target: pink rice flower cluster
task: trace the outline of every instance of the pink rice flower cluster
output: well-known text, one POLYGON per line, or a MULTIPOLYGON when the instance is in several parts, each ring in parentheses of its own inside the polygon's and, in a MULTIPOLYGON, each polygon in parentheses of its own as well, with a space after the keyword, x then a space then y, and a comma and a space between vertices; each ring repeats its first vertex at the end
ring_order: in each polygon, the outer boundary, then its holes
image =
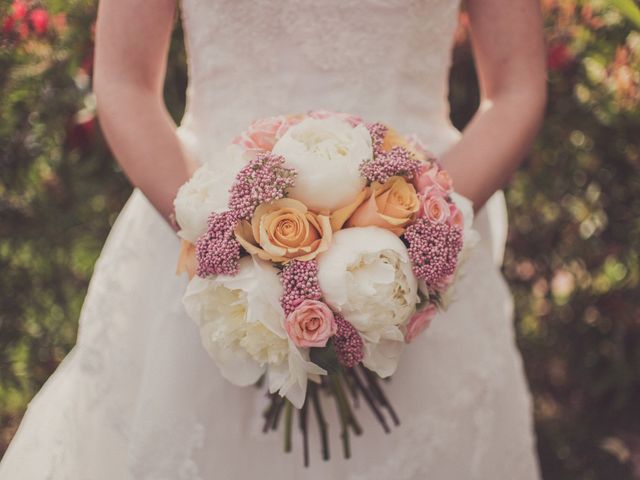
POLYGON ((196 241, 196 257, 197 263, 196 274, 200 277, 206 277, 210 275, 235 275, 238 271, 238 264, 240 257, 240 246, 233 233, 238 221, 233 211, 226 211, 222 213, 213 212, 209 217, 207 231, 196 241))
POLYGON ((386 132, 388 131, 388 127, 381 123, 377 122, 375 123, 366 123, 365 125, 369 132, 371 136, 374 153, 374 158, 378 154, 383 152, 382 150, 382 146, 386 132))
POLYGON ((360 171, 363 177, 370 182, 374 182, 385 183, 391 176, 402 176, 410 180, 419 175, 423 164, 417 159, 413 153, 399 145, 395 146, 388 152, 382 149, 384 137, 388 129, 384 124, 378 123, 366 124, 372 139, 374 158, 363 161, 360 165, 360 171))
POLYGON ((462 228, 446 223, 435 223, 426 218, 420 218, 405 230, 404 237, 409 244, 408 251, 412 263, 413 271, 417 278, 424 280, 430 291, 438 291, 454 273, 458 262, 458 257, 463 245, 463 239, 462 228))
POLYGON ((364 354, 364 344, 362 339, 353 325, 346 320, 340 313, 334 313, 335 318, 337 325, 337 332, 332 338, 333 345, 339 362, 347 368, 352 368, 362 361, 364 354))
POLYGON ((283 285, 284 293, 280 300, 286 316, 292 312, 305 300, 319 300, 322 296, 317 277, 318 271, 318 263, 314 260, 304 261, 292 260, 286 264, 281 272, 280 277, 281 284, 283 285))
POLYGON ((295 180, 296 170, 284 166, 284 157, 265 152, 259 154, 244 167, 240 171, 237 175, 234 183, 230 190, 229 208, 234 214, 238 220, 249 220, 257 206, 263 203, 267 203, 285 197, 287 189, 293 187, 295 180))
POLYGON ((421 169, 421 162, 415 158, 413 154, 406 149, 400 146, 395 146, 388 152, 383 152, 377 155, 374 154, 374 159, 363 162, 360 166, 360 171, 363 177, 372 182, 385 183, 391 176, 402 176, 410 180, 418 176, 421 169))

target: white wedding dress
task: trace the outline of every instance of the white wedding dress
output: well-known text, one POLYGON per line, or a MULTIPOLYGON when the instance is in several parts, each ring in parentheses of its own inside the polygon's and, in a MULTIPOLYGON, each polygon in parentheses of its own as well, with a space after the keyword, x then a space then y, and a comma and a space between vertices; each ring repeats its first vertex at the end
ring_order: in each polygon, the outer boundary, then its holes
MULTIPOLYGON (((0 466, 0 480, 156 480, 271 479, 400 480, 539 479, 531 416, 531 402, 512 328, 512 298, 499 269, 506 235, 506 212, 501 191, 494 196, 476 217, 475 226, 483 237, 468 261, 452 307, 436 318, 427 332, 406 349, 397 374, 384 387, 401 417, 402 425, 386 436, 365 406, 358 411, 365 435, 352 438, 353 459, 343 460, 333 402, 324 405, 331 422, 331 460, 323 463, 313 416, 310 420, 311 468, 303 468, 299 435, 294 435, 294 453, 283 454, 282 431, 265 435, 261 431, 262 391, 235 387, 224 380, 202 346, 195 323, 186 316, 180 301, 187 281, 174 275, 179 240, 138 190, 134 192, 115 224, 96 266, 80 319, 79 341, 32 402, 0 466)), ((316 108, 352 112, 370 121, 388 122, 404 133, 416 132, 436 154, 447 150, 460 136, 448 120, 447 77, 459 5, 452 0, 183 0, 182 9, 189 60, 188 108, 178 132, 187 152, 200 160, 217 156, 228 142, 255 118, 316 108)), ((230 181, 237 166, 220 161, 220 174, 230 181)))

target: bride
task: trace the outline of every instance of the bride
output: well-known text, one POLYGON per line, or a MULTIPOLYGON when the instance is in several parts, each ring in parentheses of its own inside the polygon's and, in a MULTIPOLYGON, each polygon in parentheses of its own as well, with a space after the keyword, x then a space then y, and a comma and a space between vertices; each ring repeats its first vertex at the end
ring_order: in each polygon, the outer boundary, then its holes
MULTIPOLYGON (((136 188, 115 224, 96 266, 80 319, 77 344, 32 402, 0 466, 0 480, 96 480, 105 479, 194 480, 268 478, 347 479, 539 479, 531 417, 531 400, 514 340, 511 295, 499 270, 507 228, 501 189, 527 150, 541 120, 545 99, 545 72, 540 12, 536 0, 469 0, 467 6, 482 95, 480 108, 462 135, 449 123, 447 97, 448 68, 459 6, 456 0, 182 0, 182 10, 190 72, 186 113, 177 129, 166 112, 161 93, 176 0, 101 0, 98 14, 95 89, 103 129, 115 155, 136 188), (327 463, 312 444, 311 468, 304 469, 299 453, 283 454, 280 435, 263 435, 260 430, 261 394, 226 383, 202 347, 195 323, 188 319, 180 302, 187 281, 174 273, 180 243, 170 225, 174 194, 202 160, 219 157, 227 143, 255 118, 312 109, 346 111, 419 135, 452 175, 457 191, 473 201, 476 212, 475 226, 483 238, 469 259, 454 302, 406 352, 397 373, 386 388, 403 420, 402 425, 386 436, 365 409, 361 414, 365 435, 354 439, 352 460, 343 460, 337 451, 327 463)), ((219 176, 230 179, 235 172, 220 158, 219 176)))

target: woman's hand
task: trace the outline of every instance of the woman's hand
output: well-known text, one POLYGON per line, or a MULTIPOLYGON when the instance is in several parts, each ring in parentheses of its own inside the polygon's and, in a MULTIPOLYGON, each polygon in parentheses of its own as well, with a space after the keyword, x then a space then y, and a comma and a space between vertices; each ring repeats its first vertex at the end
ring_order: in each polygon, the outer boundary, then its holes
POLYGON ((178 189, 191 175, 195 167, 183 153, 176 131, 176 127, 164 105, 162 93, 165 74, 167 53, 176 9, 175 0, 155 0, 151 6, 147 0, 100 0, 96 32, 96 48, 94 90, 97 100, 101 127, 114 154, 134 186, 138 187, 167 221, 173 209, 173 201, 178 189))
POLYGON ((464 131, 461 139, 443 158, 444 166, 453 178, 456 191, 470 199, 477 212, 493 193, 504 186, 526 153, 536 134, 543 117, 546 100, 546 77, 545 54, 540 8, 538 0, 468 0, 467 4, 471 27, 472 44, 479 77, 482 99, 478 111, 464 131))

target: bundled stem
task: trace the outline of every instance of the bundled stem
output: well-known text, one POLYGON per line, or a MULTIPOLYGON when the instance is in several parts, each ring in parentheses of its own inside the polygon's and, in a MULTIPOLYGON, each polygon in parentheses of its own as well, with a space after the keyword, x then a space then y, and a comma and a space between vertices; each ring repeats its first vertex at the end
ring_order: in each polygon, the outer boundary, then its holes
POLYGON ((291 452, 292 448, 291 434, 292 432, 293 408, 292 402, 285 400, 285 426, 284 447, 286 453, 291 452))
POLYGON ((327 425, 321 406, 318 395, 318 388, 315 383, 311 383, 309 390, 310 397, 312 402, 319 428, 321 438, 322 450, 322 457, 325 461, 330 458, 327 425))
POLYGON ((376 404, 376 402, 373 396, 369 390, 364 384, 360 378, 355 368, 348 371, 353 379, 355 384, 362 394, 366 402, 371 409, 375 416, 382 426, 385 432, 389 434, 390 430, 385 418, 380 410, 376 404))
POLYGON ((349 421, 348 414, 338 392, 340 388, 339 379, 336 375, 331 375, 330 380, 335 399, 341 426, 341 440, 342 438, 344 458, 349 459, 351 455, 350 449, 349 432, 349 421))
MULTIPOLYGON (((386 433, 391 431, 383 410, 387 411, 394 425, 399 425, 399 419, 381 387, 377 375, 361 366, 351 368, 341 368, 321 378, 320 384, 309 382, 307 396, 298 414, 298 425, 302 436, 304 465, 309 466, 308 414, 310 408, 313 408, 320 434, 322 457, 325 461, 330 458, 328 432, 328 425, 323 412, 319 394, 321 389, 330 389, 336 405, 341 428, 340 434, 343 446, 343 454, 346 459, 351 458, 350 429, 357 435, 362 434, 362 428, 356 418, 352 405, 357 405, 358 399, 362 397, 386 433)), ((293 404, 287 399, 274 392, 269 395, 270 403, 263 413, 265 421, 262 432, 277 429, 284 410, 284 448, 286 453, 292 451, 292 442, 293 404)))
POLYGON ((371 391, 377 399, 379 404, 383 407, 387 409, 393 421, 395 426, 399 426, 400 421, 396 413, 383 391, 379 385, 375 374, 366 368, 361 368, 362 371, 367 381, 369 387, 371 391))
POLYGON ((362 429, 357 420, 350 405, 347 397, 341 384, 346 381, 342 373, 337 373, 336 383, 337 387, 338 401, 341 402, 346 413, 347 417, 348 424, 352 427, 356 435, 362 435, 362 429))
POLYGON ((308 403, 306 400, 299 412, 299 427, 301 431, 303 440, 303 450, 304 466, 307 467, 309 466, 309 458, 308 441, 307 418, 308 403))

